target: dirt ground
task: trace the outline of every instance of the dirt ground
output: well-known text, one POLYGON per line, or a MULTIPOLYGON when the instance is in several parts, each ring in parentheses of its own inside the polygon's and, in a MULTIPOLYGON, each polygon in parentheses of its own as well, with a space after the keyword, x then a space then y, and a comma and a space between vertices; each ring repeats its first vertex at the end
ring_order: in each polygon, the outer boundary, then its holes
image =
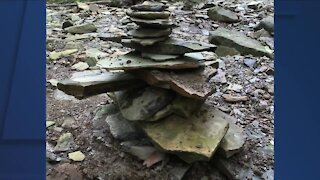
MULTIPOLYGON (((122 150, 119 141, 114 139, 105 123, 101 121, 101 127, 105 128, 98 136, 94 126, 94 118, 96 114, 103 106, 113 102, 105 93, 100 95, 81 100, 59 93, 49 80, 62 80, 68 78, 76 71, 70 68, 74 64, 85 59, 85 50, 91 48, 99 49, 109 55, 119 54, 129 50, 112 41, 103 41, 96 37, 99 33, 106 32, 117 35, 133 27, 124 25, 125 17, 124 8, 107 7, 101 4, 99 13, 77 12, 71 7, 56 7, 47 9, 47 42, 47 53, 67 49, 69 45, 79 47, 79 52, 55 61, 47 60, 47 121, 55 121, 54 125, 47 128, 47 179, 54 179, 157 179, 173 179, 171 169, 184 163, 172 154, 164 161, 149 168, 145 167, 142 161, 122 150), (61 29, 62 23, 68 19, 72 19, 78 22, 93 22, 98 29, 97 33, 93 33, 90 38, 75 40, 71 43, 64 40, 68 36, 61 29), (58 153, 53 151, 59 136, 67 131, 73 135, 75 143, 71 151, 58 153), (85 159, 80 162, 74 162, 68 159, 68 153, 78 149, 86 155, 85 159), (62 125, 67 117, 73 117, 75 121, 72 126, 62 125)), ((273 69, 274 60, 264 57, 242 56, 237 55, 233 56, 218 57, 220 64, 218 77, 214 77, 211 82, 216 84, 217 91, 207 100, 209 104, 226 112, 237 119, 237 124, 245 129, 247 140, 242 151, 229 160, 234 163, 234 170, 239 172, 238 179, 273 179, 274 155, 274 126, 273 105, 274 101, 273 94, 274 76, 272 71, 265 71, 266 67, 273 69), (221 96, 227 93, 248 96, 249 100, 245 102, 228 103, 221 96), (256 61, 255 67, 249 67, 244 64, 244 59, 252 59, 256 61), (240 85, 241 89, 234 91, 228 89, 230 84, 240 85), (221 83, 225 76, 226 82, 221 83)), ((244 6, 249 1, 221 1, 221 5, 236 11, 242 19, 241 23, 231 24, 226 24, 212 21, 206 17, 206 10, 196 8, 192 11, 181 10, 183 3, 169 4, 173 15, 174 22, 180 27, 174 28, 172 36, 188 40, 208 42, 208 32, 214 30, 218 27, 224 27, 241 31, 249 36, 253 34, 253 25, 257 24, 264 16, 273 14, 273 2, 263 2, 263 10, 255 10, 244 6)), ((183 179, 231 179, 214 167, 214 157, 211 162, 199 162, 193 164, 185 175, 183 179)))

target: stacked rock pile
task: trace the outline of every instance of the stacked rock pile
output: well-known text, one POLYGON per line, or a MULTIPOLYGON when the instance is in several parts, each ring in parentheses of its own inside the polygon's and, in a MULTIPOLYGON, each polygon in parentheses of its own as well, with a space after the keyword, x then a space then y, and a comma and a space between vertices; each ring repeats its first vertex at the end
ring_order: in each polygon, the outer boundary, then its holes
POLYGON ((63 91, 80 99, 101 93, 112 92, 112 96, 119 112, 107 117, 107 121, 110 126, 124 127, 119 133, 117 129, 110 127, 112 135, 121 140, 129 140, 141 136, 136 129, 142 130, 155 146, 161 151, 174 154, 189 163, 196 161, 209 161, 215 153, 219 152, 226 157, 230 157, 241 149, 245 140, 242 134, 242 129, 235 125, 235 119, 204 102, 215 90, 214 85, 209 83, 210 78, 214 76, 218 65, 217 61, 204 61, 201 57, 200 51, 210 51, 216 47, 212 45, 169 38, 173 24, 169 19, 170 15, 164 4, 147 2, 142 4, 133 6, 127 13, 132 21, 138 24, 139 28, 129 32, 130 36, 122 40, 122 45, 136 50, 114 58, 109 58, 101 60, 97 63, 100 68, 108 71, 98 71, 86 73, 58 83, 58 88, 63 91))

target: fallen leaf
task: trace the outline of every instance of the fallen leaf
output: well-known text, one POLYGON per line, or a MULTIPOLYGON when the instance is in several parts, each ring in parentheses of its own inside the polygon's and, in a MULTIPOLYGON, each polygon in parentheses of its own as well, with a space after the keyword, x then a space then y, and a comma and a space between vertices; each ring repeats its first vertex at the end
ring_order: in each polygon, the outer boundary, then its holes
POLYGON ((163 160, 165 156, 165 154, 159 151, 155 151, 144 161, 143 165, 147 165, 145 166, 150 167, 155 164, 163 160))

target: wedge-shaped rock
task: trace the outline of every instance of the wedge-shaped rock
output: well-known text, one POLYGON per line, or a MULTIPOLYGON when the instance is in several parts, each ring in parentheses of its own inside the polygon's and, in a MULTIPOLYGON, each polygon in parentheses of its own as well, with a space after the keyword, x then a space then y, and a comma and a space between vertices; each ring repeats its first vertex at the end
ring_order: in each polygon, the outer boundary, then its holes
POLYGON ((165 88, 169 88, 181 95, 195 99, 204 100, 210 95, 214 92, 215 88, 207 81, 217 73, 217 70, 210 66, 206 66, 208 67, 198 69, 191 71, 190 70, 186 71, 175 71, 155 70, 151 70, 143 69, 131 72, 141 78, 149 84, 155 86, 165 88))
POLYGON ((201 101, 185 97, 177 95, 172 102, 165 107, 161 110, 156 113, 153 117, 148 120, 151 121, 156 121, 164 118, 172 114, 175 114, 184 118, 188 118, 188 117, 192 116, 192 114, 200 108, 203 103, 203 101, 201 101))
POLYGON ((237 15, 233 12, 229 10, 225 9, 221 7, 213 7, 208 10, 208 16, 213 20, 223 22, 232 23, 239 22, 240 20, 237 15))
POLYGON ((186 53, 196 52, 205 51, 214 51, 216 48, 216 46, 211 44, 202 43, 191 41, 186 41, 178 39, 169 39, 165 41, 157 43, 157 44, 150 46, 143 46, 137 43, 132 42, 130 39, 122 39, 122 44, 127 47, 132 48, 138 51, 146 53, 163 54, 178 55, 182 55, 186 53))
POLYGON ((121 113, 124 118, 132 121, 136 121, 147 120, 170 103, 176 95, 172 91, 160 88, 148 86, 148 87, 141 88, 115 92, 115 98, 118 105, 121 113))
POLYGON ((137 53, 135 52, 131 52, 127 54, 116 58, 110 58, 98 61, 97 64, 99 67, 111 70, 131 70, 147 68, 151 68, 172 69, 182 69, 197 68, 203 65, 202 64, 202 63, 192 58, 188 57, 182 57, 177 59, 160 62, 153 61, 149 59, 143 58, 137 53))
POLYGON ((212 108, 213 114, 214 114, 214 118, 220 118, 226 120, 229 124, 229 128, 221 143, 219 150, 219 153, 226 158, 228 158, 235 154, 241 150, 245 142, 245 137, 243 133, 243 129, 235 124, 237 120, 233 117, 221 111, 216 108, 212 108))
POLYGON ((132 140, 136 139, 140 137, 141 138, 142 137, 142 133, 137 129, 133 123, 122 117, 121 113, 117 113, 115 114, 114 114, 107 116, 106 121, 109 126, 111 134, 117 139, 124 140, 132 140))
POLYGON ((64 80, 59 82, 57 86, 59 90, 60 90, 79 99, 87 98, 86 97, 103 93, 127 89, 127 88, 144 84, 143 82, 133 77, 126 73, 119 72, 115 73, 103 72, 99 72, 83 74, 82 76, 76 76, 68 80, 64 80))
POLYGON ((205 101, 197 100, 193 99, 177 95, 175 99, 173 101, 171 106, 172 106, 173 113, 184 118, 189 118, 194 113, 198 110, 199 110, 202 105, 204 102, 205 101))
POLYGON ((127 15, 134 18, 145 19, 153 20, 156 19, 168 19, 170 15, 170 12, 166 11, 157 12, 155 11, 134 11, 131 9, 130 9, 126 11, 127 15))
POLYGON ((225 135, 228 129, 228 122, 221 118, 214 118, 214 114, 211 108, 206 105, 203 105, 200 110, 195 113, 191 117, 187 118, 183 118, 175 115, 170 116, 160 121, 152 122, 142 122, 138 124, 145 132, 152 141, 156 145, 167 152, 177 154, 179 157, 188 162, 201 161, 203 160, 206 161, 210 160, 218 148, 221 141, 225 135))
POLYGON ((167 55, 159 54, 145 53, 141 53, 141 55, 142 57, 151 59, 155 61, 164 61, 169 60, 176 59, 180 56, 178 55, 167 55))
POLYGON ((159 3, 155 2, 145 1, 144 3, 132 6, 131 8, 134 10, 143 11, 162 11, 169 7, 168 6, 163 4, 164 3, 159 3))
POLYGON ((164 108, 160 110, 154 115, 150 118, 149 117, 148 121, 156 121, 164 118, 172 114, 173 114, 174 111, 172 107, 172 104, 170 104, 164 107, 164 108))
POLYGON ((143 38, 145 39, 135 38, 131 39, 132 42, 139 44, 143 46, 153 45, 153 44, 163 41, 164 41, 169 37, 159 37, 157 38, 143 38))
MULTIPOLYGON (((238 162, 237 160, 231 159, 227 159, 222 157, 216 156, 214 158, 213 164, 217 169, 218 170, 227 177, 227 179, 233 180, 237 180, 252 179, 261 179, 261 176, 255 174, 252 170, 253 169, 251 165, 251 167, 243 164, 238 162)), ((272 179, 274 178, 269 178, 272 179)))
POLYGON ((171 33, 172 32, 170 28, 166 29, 160 29, 144 28, 137 28, 139 29, 129 31, 128 34, 134 37, 135 38, 151 38, 164 37, 168 37, 171 33))
POLYGON ((243 55, 248 55, 250 54, 256 56, 262 56, 273 57, 272 51, 266 47, 264 46, 258 41, 254 39, 250 38, 243 34, 239 32, 230 30, 223 28, 218 28, 218 29, 212 32, 210 32, 209 41, 214 44, 233 48, 237 50, 243 55))
POLYGON ((85 24, 73 26, 66 28, 65 29, 66 32, 73 34, 83 34, 87 33, 96 32, 97 30, 97 28, 93 25, 95 24, 88 23, 90 24, 85 24))
POLYGON ((274 33, 274 17, 270 16, 269 16, 261 20, 261 22, 254 28, 257 29, 262 29, 262 28, 269 32, 269 33, 273 35, 274 33))
POLYGON ((106 41, 110 41, 114 42, 121 43, 121 39, 126 38, 127 38, 127 36, 121 35, 117 35, 110 33, 102 33, 98 35, 98 38, 101 40, 106 41))
POLYGON ((150 20, 134 18, 131 17, 130 20, 135 23, 142 27, 153 28, 160 28, 165 29, 173 27, 173 24, 171 20, 165 19, 160 19, 150 20))

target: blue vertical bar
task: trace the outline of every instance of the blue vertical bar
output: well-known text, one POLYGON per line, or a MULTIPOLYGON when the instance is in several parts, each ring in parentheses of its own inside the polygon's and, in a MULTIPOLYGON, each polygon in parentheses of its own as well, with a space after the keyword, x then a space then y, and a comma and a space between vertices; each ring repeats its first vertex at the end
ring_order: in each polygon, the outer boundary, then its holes
POLYGON ((0 175, 0 179, 30 179, 34 180, 39 179, 45 179, 45 161, 45 91, 45 43, 46 33, 45 29, 46 19, 46 13, 45 0, 5 0, 0 2, 0 15, 1 19, 0 34, 1 38, 0 45, 0 59, 1 64, 0 77, 0 175))

